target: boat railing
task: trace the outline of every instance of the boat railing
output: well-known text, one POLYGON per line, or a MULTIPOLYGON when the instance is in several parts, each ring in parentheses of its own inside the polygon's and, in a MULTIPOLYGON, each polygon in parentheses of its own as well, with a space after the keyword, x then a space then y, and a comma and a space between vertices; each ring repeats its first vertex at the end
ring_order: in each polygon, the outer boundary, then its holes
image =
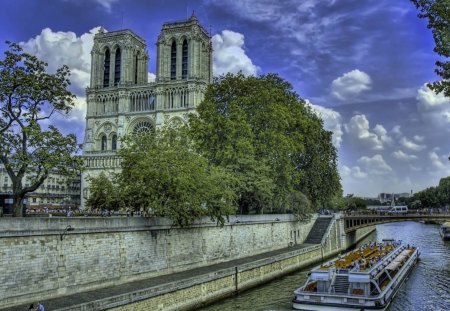
MULTIPOLYGON (((360 300, 378 301, 382 297, 387 294, 387 292, 396 286, 399 279, 404 273, 406 273, 405 269, 400 273, 396 274, 389 283, 387 287, 382 290, 379 294, 375 295, 370 294, 366 296, 357 296, 359 301, 360 300)), ((355 299, 355 295, 338 293, 330 292, 311 292, 305 293, 299 289, 293 292, 298 295, 308 295, 310 300, 321 300, 321 296, 333 297, 337 297, 349 299, 355 299)), ((408 259, 403 266, 411 266, 413 262, 417 256, 418 249, 415 250, 408 259)), ((403 249, 404 247, 400 247, 403 249)))

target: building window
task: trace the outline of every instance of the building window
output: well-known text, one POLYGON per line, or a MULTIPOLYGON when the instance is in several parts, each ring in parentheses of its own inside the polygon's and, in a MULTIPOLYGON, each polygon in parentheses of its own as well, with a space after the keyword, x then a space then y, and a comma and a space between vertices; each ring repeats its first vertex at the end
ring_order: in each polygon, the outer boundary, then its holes
POLYGON ((111 147, 112 145, 112 150, 116 150, 117 146, 117 135, 113 135, 112 138, 112 142, 111 147))
POLYGON ((187 79, 188 69, 188 44, 186 38, 183 42, 182 49, 182 79, 187 79))
POLYGON ((103 151, 107 150, 107 139, 106 135, 103 135, 101 141, 101 150, 103 151))
POLYGON ((137 84, 138 72, 138 57, 136 54, 135 59, 135 65, 134 80, 135 84, 137 84))
POLYGON ((104 67, 103 87, 107 87, 109 86, 110 60, 110 52, 108 48, 105 52, 104 67))
POLYGON ((116 86, 118 85, 120 81, 121 69, 121 52, 120 48, 117 48, 116 51, 115 58, 115 62, 114 81, 114 85, 116 86))
POLYGON ((176 78, 176 49, 177 49, 175 41, 173 41, 171 47, 171 80, 175 80, 176 78))
POLYGON ((140 122, 134 127, 133 132, 135 134, 141 134, 150 132, 153 128, 153 125, 148 121, 142 121, 144 122, 140 122))

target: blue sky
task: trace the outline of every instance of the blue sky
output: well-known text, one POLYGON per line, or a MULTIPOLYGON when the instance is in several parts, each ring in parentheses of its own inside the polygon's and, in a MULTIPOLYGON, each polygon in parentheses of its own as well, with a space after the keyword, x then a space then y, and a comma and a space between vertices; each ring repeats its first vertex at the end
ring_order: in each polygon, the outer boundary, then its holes
MULTIPOLYGON (((72 90, 78 97, 76 107, 68 118, 58 117, 52 121, 66 133, 75 132, 82 143, 84 131, 85 97, 84 91, 89 82, 90 56, 93 35, 101 26, 110 31, 125 28, 131 29, 146 40, 150 57, 149 77, 155 72, 155 43, 163 22, 184 19, 194 11, 200 22, 212 33, 214 52, 214 75, 242 70, 246 74, 277 73, 291 83, 302 98, 308 101, 324 120, 326 128, 334 132, 334 141, 339 153, 339 167, 345 192, 363 196, 375 196, 380 192, 402 192, 417 191, 437 184, 440 178, 450 175, 450 146, 448 142, 450 127, 450 101, 430 91, 424 84, 437 79, 433 66, 438 57, 433 51, 434 43, 425 21, 418 18, 416 9, 409 0, 281 0, 236 1, 216 0, 167 0, 137 1, 127 0, 0 0, 0 39, 21 42, 26 50, 48 62, 51 71, 66 63, 72 70, 72 90)), ((6 45, 0 44, 0 52, 5 51, 6 45)))

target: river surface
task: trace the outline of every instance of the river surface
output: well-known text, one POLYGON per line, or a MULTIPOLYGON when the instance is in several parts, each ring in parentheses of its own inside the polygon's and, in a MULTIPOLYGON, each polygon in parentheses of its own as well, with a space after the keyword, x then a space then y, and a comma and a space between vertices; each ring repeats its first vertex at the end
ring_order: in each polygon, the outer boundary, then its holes
MULTIPOLYGON (((438 225, 427 225, 415 222, 401 222, 379 225, 377 226, 377 230, 364 239, 361 243, 372 241, 381 241, 386 238, 400 239, 405 243, 412 244, 419 247, 421 254, 419 262, 400 289, 388 310, 393 311, 450 311, 450 241, 442 241, 438 231, 438 225)), ((310 268, 300 271, 273 281, 265 285, 239 294, 238 296, 226 299, 220 302, 201 309, 203 311, 232 311, 236 310, 249 311, 283 311, 292 310, 291 303, 293 296, 293 290, 302 285, 306 280, 310 268)))

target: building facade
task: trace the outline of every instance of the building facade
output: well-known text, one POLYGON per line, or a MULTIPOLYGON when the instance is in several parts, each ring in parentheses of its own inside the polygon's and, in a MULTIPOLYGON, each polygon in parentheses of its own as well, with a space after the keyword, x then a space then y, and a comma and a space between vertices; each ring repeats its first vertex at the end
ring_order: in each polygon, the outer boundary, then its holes
MULTIPOLYGON (((28 209, 40 210, 46 207, 50 209, 58 209, 72 207, 74 210, 80 206, 80 194, 81 176, 64 176, 54 171, 52 171, 42 185, 33 192, 27 193, 25 203, 28 209)), ((3 165, 0 165, 0 210, 1 208, 0 214, 3 213, 7 214, 12 213, 13 193, 12 181, 3 165)), ((33 174, 32 169, 30 172, 26 174, 22 182, 24 187, 28 187, 31 182, 31 178, 33 174)))
POLYGON ((156 43, 157 48, 156 63, 156 82, 148 82, 148 67, 149 57, 145 40, 129 30, 106 32, 101 30, 95 35, 93 48, 91 54, 91 76, 90 85, 87 89, 87 110, 85 136, 83 146, 83 155, 86 168, 83 174, 81 184, 82 191, 81 207, 89 195, 89 178, 95 177, 104 171, 107 175, 119 171, 120 161, 116 154, 120 147, 120 138, 127 134, 150 130, 164 124, 185 122, 189 113, 194 111, 203 98, 206 87, 212 81, 212 49, 210 36, 193 14, 188 20, 164 23, 156 43))

